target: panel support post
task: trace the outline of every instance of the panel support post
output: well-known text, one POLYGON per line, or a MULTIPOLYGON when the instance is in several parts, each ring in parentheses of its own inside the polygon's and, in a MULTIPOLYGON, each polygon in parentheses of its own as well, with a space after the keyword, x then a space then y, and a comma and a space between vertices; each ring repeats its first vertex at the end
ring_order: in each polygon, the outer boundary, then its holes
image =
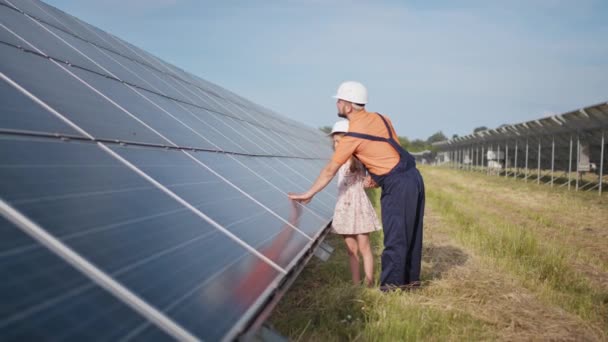
POLYGON ((450 159, 449 166, 452 168, 454 168, 454 151, 452 150, 450 150, 449 157, 450 155, 450 159))
POLYGON ((541 138, 539 138, 538 143, 538 152, 537 171, 537 184, 540 184, 540 176, 541 158, 541 138))
MULTIPOLYGON (((487 173, 489 176, 490 172, 490 168, 489 161, 490 161, 488 157, 487 169, 487 173)), ((494 151, 493 144, 491 144, 490 147, 490 151, 495 154, 494 151)))
POLYGON ((481 157, 481 172, 485 171, 484 167, 485 167, 484 157, 487 152, 485 148, 485 142, 482 146, 481 157))
POLYGON ((508 167, 509 155, 509 151, 508 142, 505 142, 505 178, 508 177, 508 167))
POLYGON ((477 148, 477 171, 479 171, 481 165, 482 159, 482 152, 480 150, 480 145, 478 145, 477 148))
POLYGON ((472 171, 474 171, 477 169, 478 153, 478 149, 477 145, 474 145, 472 148, 472 152, 474 156, 472 166, 472 171))
POLYGON ((496 154, 497 161, 497 165, 499 166, 497 171, 496 176, 500 176, 500 158, 500 151, 501 151, 500 147, 500 143, 497 143, 497 156, 496 154))
POLYGON ((577 134, 577 146, 576 165, 576 176, 575 191, 578 191, 579 187, 579 177, 580 171, 579 173, 580 154, 580 136, 581 135, 577 134))
POLYGON ((288 342, 289 340, 278 332, 271 326, 267 324, 263 324, 255 334, 248 335, 238 339, 237 341, 241 342, 248 341, 256 342, 260 341, 269 342, 288 342))
POLYGON ((322 242, 322 243, 318 245, 314 252, 314 255, 320 260, 324 262, 328 260, 334 250, 334 248, 325 242, 322 242))
POLYGON ((601 144, 600 168, 599 177, 599 184, 598 191, 600 196, 602 195, 603 175, 604 163, 604 159, 605 139, 605 132, 603 129, 602 133, 601 144))
POLYGON ((569 159, 568 178, 568 189, 570 192, 571 188, 571 182, 572 164, 572 158, 573 142, 572 135, 570 135, 569 152, 569 159))
POLYGON ((525 174, 524 179, 527 183, 528 175, 528 170, 529 152, 529 146, 528 137, 526 140, 525 158, 525 174))
POLYGON ((554 185, 554 168, 555 150, 555 138, 556 137, 552 136, 552 151, 551 170, 551 187, 555 186, 554 185))
POLYGON ((473 159, 474 153, 474 147, 472 144, 469 148, 469 170, 471 173, 474 169, 474 157, 473 159))
POLYGON ((515 143, 515 148, 514 165, 514 178, 517 178, 518 174, 518 140, 516 140, 515 143))

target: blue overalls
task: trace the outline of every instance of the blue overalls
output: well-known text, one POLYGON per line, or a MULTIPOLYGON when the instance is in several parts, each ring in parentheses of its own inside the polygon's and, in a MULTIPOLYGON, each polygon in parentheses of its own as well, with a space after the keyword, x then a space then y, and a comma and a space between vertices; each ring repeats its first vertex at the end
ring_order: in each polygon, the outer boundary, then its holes
POLYGON ((381 210, 384 235, 384 249, 381 259, 382 269, 380 281, 382 287, 391 286, 416 285, 420 279, 422 247, 423 220, 425 201, 425 193, 423 180, 416 166, 415 159, 393 139, 392 131, 388 123, 382 115, 378 114, 383 121, 389 133, 389 138, 385 138, 356 132, 349 132, 344 135, 368 140, 388 142, 399 154, 401 160, 390 172, 384 175, 369 174, 382 189, 381 200, 381 210))

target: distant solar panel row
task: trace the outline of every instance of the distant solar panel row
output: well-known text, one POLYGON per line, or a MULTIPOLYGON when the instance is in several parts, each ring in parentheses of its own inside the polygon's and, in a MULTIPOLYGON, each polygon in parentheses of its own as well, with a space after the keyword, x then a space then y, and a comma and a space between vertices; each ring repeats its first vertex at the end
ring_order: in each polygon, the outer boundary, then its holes
POLYGON ((36 0, 0 0, 0 255, 0 338, 4 340, 59 339, 149 340, 170 338, 215 340, 233 338, 247 324, 268 297, 327 227, 335 201, 331 187, 317 196, 317 200, 305 208, 288 200, 285 192, 306 190, 330 154, 329 141, 320 132, 278 115, 221 88, 185 72, 117 38, 36 0))
MULTIPOLYGON (((567 173, 567 185, 570 186, 572 172, 595 172, 598 176, 598 181, 595 186, 601 195, 604 175, 608 174, 607 150, 608 136, 608 103, 601 103, 565 113, 526 122, 478 132, 465 136, 434 144, 440 152, 444 152, 450 161, 470 167, 489 167, 488 151, 505 171, 505 175, 509 175, 509 168, 514 176, 518 176, 520 169, 532 168, 537 170, 536 178, 539 183, 543 170, 551 170, 550 183, 554 181, 553 171, 561 171, 567 173)), ((576 179, 577 190, 579 177, 577 174, 576 179)))
MULTIPOLYGON (((472 142, 496 142, 510 139, 568 134, 579 132, 581 133, 590 134, 589 138, 594 138, 593 133, 600 132, 604 128, 608 127, 608 103, 601 103, 572 111, 516 124, 502 126, 498 128, 481 131, 464 136, 437 143, 435 145, 440 147, 447 146, 467 145, 472 142)), ((600 140, 595 137, 598 142, 600 140)))

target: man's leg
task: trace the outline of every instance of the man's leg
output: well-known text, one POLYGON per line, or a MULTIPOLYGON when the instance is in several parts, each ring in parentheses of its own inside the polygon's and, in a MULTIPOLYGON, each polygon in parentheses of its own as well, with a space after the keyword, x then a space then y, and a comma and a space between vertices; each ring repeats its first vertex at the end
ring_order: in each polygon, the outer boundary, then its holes
POLYGON ((384 248, 381 259, 382 267, 380 282, 381 286, 391 285, 398 286, 405 285, 405 264, 408 246, 405 228, 404 201, 404 196, 398 187, 390 187, 387 192, 383 189, 381 201, 381 208, 384 237, 384 248))
POLYGON ((405 279, 406 283, 410 283, 419 282, 420 278, 422 254, 423 226, 423 222, 425 202, 425 195, 424 184, 422 178, 417 170, 415 170, 415 176, 411 178, 410 185, 407 190, 409 193, 407 197, 406 210, 406 231, 409 244, 407 257, 405 267, 405 279))

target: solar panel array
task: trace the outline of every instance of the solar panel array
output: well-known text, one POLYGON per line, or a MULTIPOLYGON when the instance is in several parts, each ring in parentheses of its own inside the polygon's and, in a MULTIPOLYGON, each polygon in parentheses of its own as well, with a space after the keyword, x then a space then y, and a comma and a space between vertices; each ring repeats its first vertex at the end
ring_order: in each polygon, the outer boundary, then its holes
POLYGON ((330 141, 319 132, 273 112, 165 62, 120 39, 37 0, 0 0, 0 277, 0 340, 73 339, 77 340, 232 339, 240 333, 324 231, 331 218, 335 201, 331 185, 306 207, 288 200, 286 192, 306 190, 331 154, 330 141))
MULTIPOLYGON (((524 168, 533 168, 538 170, 538 178, 543 170, 562 171, 568 174, 568 184, 570 184, 570 173, 578 171, 583 172, 594 171, 601 178, 608 173, 607 151, 606 144, 608 140, 608 103, 601 103, 561 114, 530 121, 482 131, 433 144, 453 162, 475 167, 486 167, 495 159, 499 159, 502 168, 510 169, 517 176, 518 170, 524 168)), ((602 181, 599 181, 595 186, 602 190, 602 181)))

